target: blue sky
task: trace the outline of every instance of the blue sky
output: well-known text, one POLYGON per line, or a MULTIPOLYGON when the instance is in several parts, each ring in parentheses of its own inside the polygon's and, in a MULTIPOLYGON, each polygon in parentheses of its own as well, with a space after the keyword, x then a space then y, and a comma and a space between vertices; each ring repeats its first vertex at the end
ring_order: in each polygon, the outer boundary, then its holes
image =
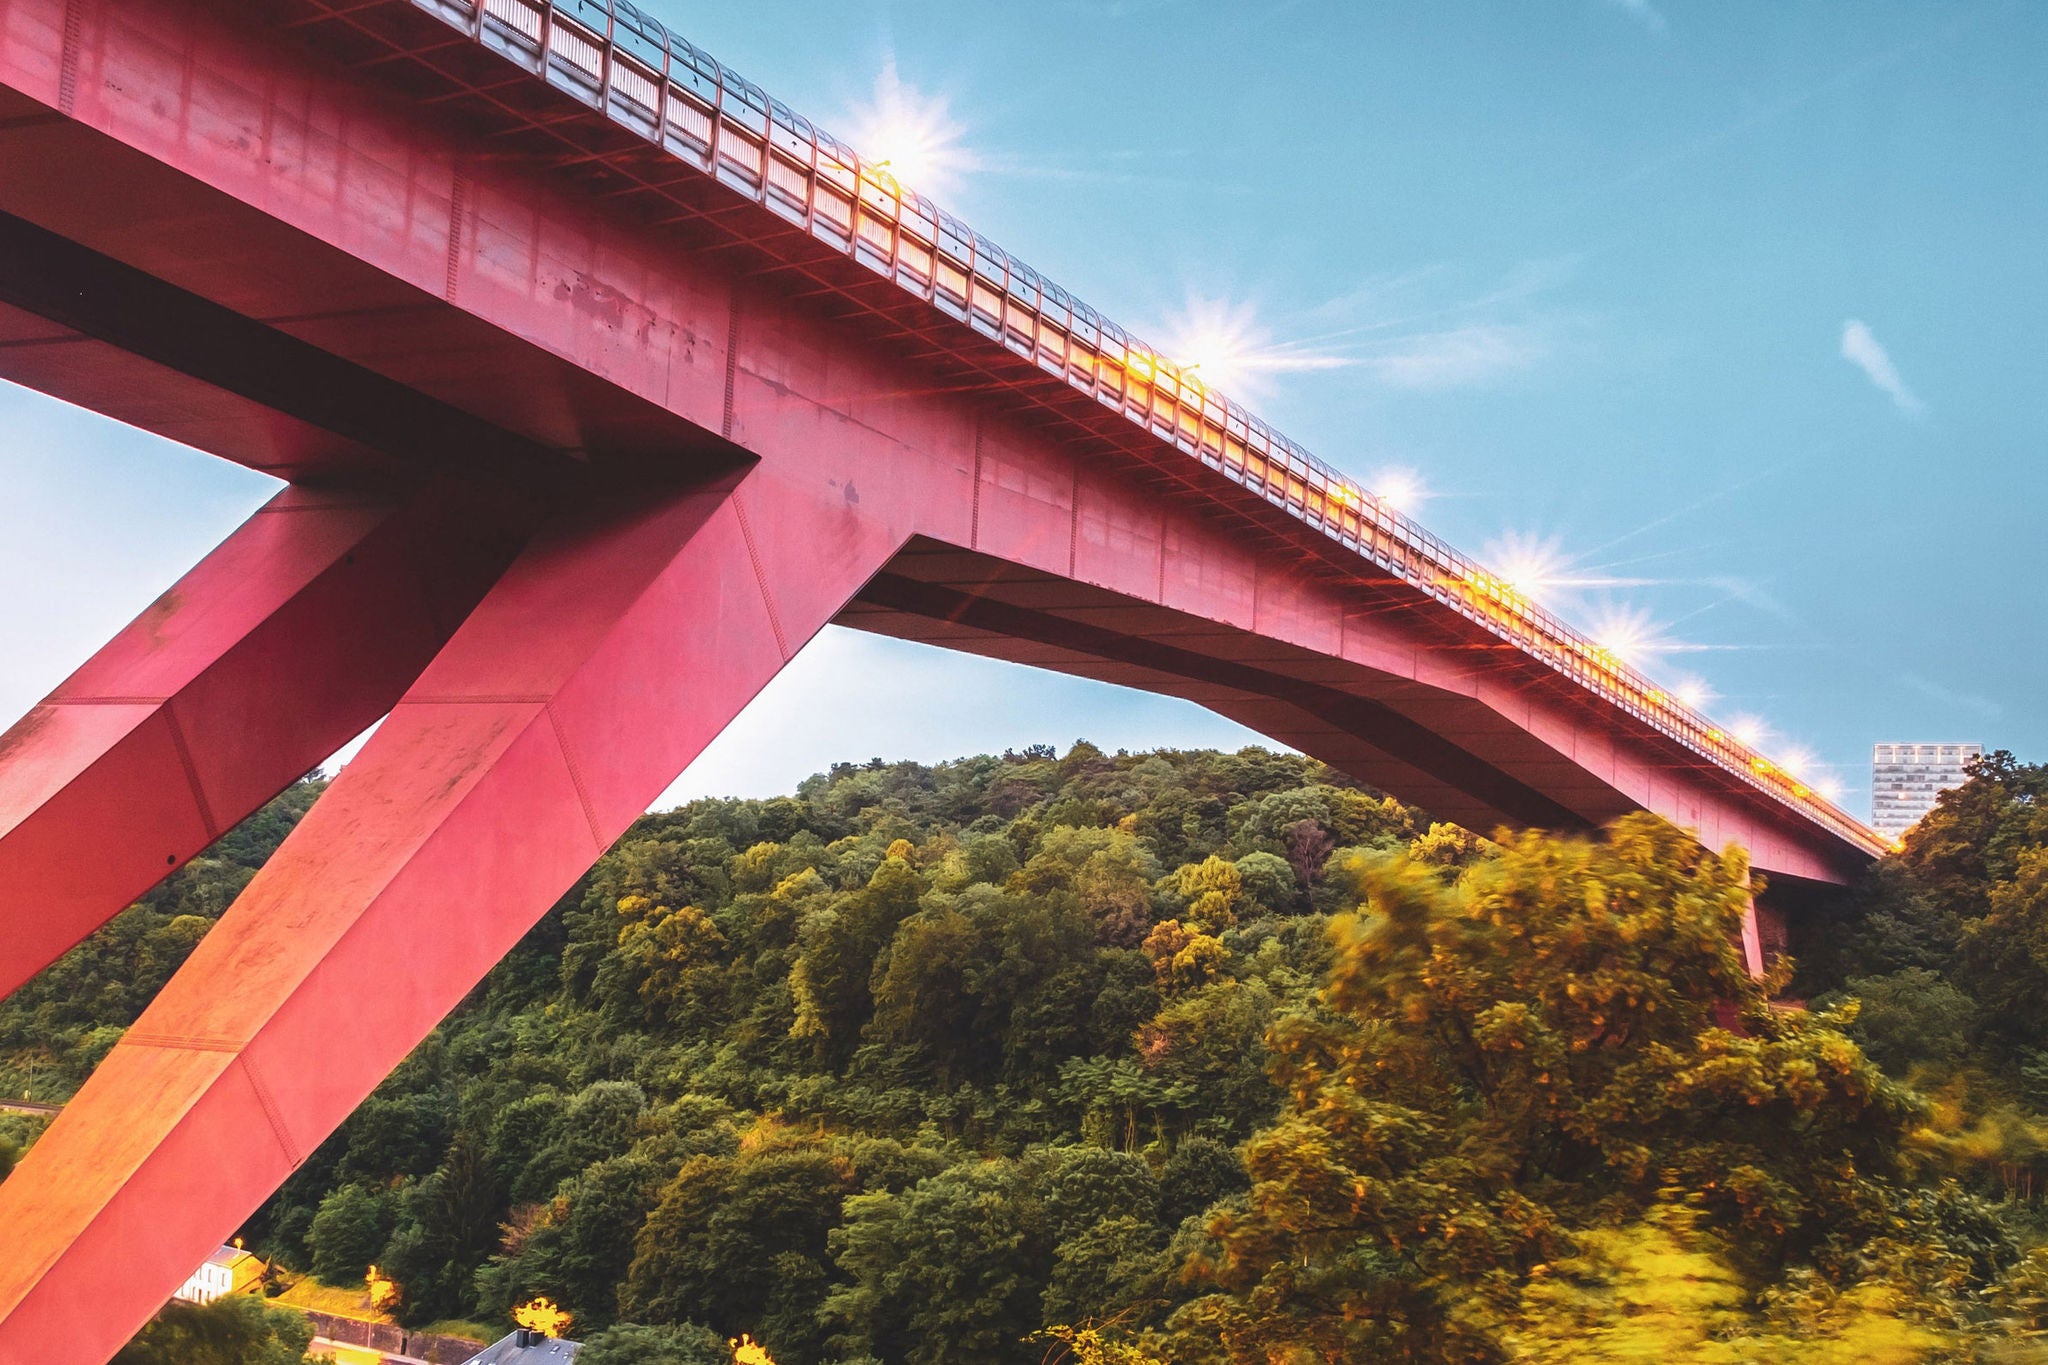
MULTIPOLYGON (((1804 749, 1862 813, 1871 741, 1964 738, 2048 758, 2042 707, 2048 345, 2048 106, 2039 97, 2048 8, 2022 3, 1679 3, 1579 0, 1416 3, 1094 0, 696 5, 650 0, 679 32, 850 141, 887 144, 948 208, 1169 352, 1202 350, 1271 421, 1372 487, 1403 478, 1422 488, 1421 520, 1465 549, 1541 569, 1544 597, 1590 630, 1635 640, 1654 676, 1705 680, 1715 715, 1766 721, 1768 750, 1804 749)), ((13 389, 1 388, 0 714, 17 715, 268 494, 262 478, 13 389)), ((671 794, 775 792, 836 759, 940 756, 1086 736, 1108 747, 1246 741, 1246 731, 1181 705, 831 631, 725 735, 671 794)))

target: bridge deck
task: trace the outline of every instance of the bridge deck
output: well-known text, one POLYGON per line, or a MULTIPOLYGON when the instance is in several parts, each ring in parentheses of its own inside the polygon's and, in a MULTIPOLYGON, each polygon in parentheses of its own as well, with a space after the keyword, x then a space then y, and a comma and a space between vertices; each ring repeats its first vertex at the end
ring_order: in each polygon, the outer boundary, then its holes
POLYGON ((37 889, 0 923, 0 991, 39 969, 378 713, 385 721, 0 1190, 0 1361, 108 1357, 165 1294, 296 1168, 819 628, 834 621, 1191 698, 1466 824, 1586 825, 1645 808, 1747 849, 1777 895, 1851 878, 1880 847, 1871 833, 1199 383, 683 45, 597 3, 322 0, 0 0, 0 374, 288 479, 292 485, 0 740, 0 884, 37 889), (366 1012, 349 982, 403 982, 366 1012))
POLYGON ((1483 659, 1502 684, 1636 738, 1650 762, 1735 798, 1765 824, 1810 829, 1851 865, 1882 850, 1880 838, 1733 737, 1119 329, 626 6, 539 7, 529 1, 283 1, 238 12, 252 75, 223 71, 194 108, 152 124, 118 95, 172 55, 147 5, 90 52, 40 34, 50 64, 76 63, 69 88, 95 116, 71 119, 0 91, 0 152, 10 165, 0 209, 21 218, 12 240, 55 239, 11 255, 29 280, 89 277, 70 298, 113 300, 99 312, 0 277, 0 364, 10 376, 287 477, 352 477, 392 463, 500 471, 598 465, 702 471, 760 451, 734 442, 731 403, 740 304, 815 317, 897 367, 868 406, 962 395, 1175 505, 1192 508, 1269 566, 1339 584, 1360 610, 1403 617, 1444 655, 1483 659), (297 132, 261 104, 293 61, 277 47, 277 18, 319 58, 418 100, 448 132, 432 135, 397 109, 377 128, 329 80, 295 88, 297 132), (74 189, 85 166, 92 184, 123 187, 122 211, 74 189), (227 135, 252 121, 267 130, 257 163, 227 135), (242 357, 285 347, 256 386, 242 357), (132 334, 137 312, 174 319, 151 337, 132 334), (118 307, 133 290, 154 287, 151 310, 118 307), (835 185, 860 201, 839 226, 835 185))
MULTIPOLYGON (((329 42, 340 27, 357 43, 356 58, 400 67, 399 81, 466 115, 527 155, 571 165, 608 195, 659 202, 654 217, 686 224, 704 241, 768 257, 768 272, 797 274, 896 334, 915 354, 983 387, 996 384, 1150 463, 1163 445, 1261 499, 1316 537, 1280 533, 1295 549, 1323 555, 1340 546, 1339 566, 1370 578, 1389 577, 1522 651, 1564 679, 1871 855, 1889 846, 1880 836, 1502 580, 1063 289, 624 0, 389 0, 384 5, 292 0, 329 42), (415 20, 428 13, 471 40, 470 47, 428 37, 415 20), (508 65, 539 79, 530 86, 505 77, 508 65)), ((1243 502, 1188 469, 1174 475, 1236 505, 1243 502)))

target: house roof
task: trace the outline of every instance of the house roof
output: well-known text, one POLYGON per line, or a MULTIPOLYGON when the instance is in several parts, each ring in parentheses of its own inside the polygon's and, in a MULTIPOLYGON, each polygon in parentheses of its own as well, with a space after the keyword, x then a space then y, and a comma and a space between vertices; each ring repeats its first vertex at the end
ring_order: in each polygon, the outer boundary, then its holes
POLYGON ((515 1331, 470 1359, 465 1365, 568 1365, 580 1348, 580 1343, 560 1338, 543 1337, 522 1331, 515 1331))
POLYGON ((239 1266, 242 1262, 255 1259, 253 1253, 241 1248, 224 1245, 203 1264, 231 1269, 239 1266))

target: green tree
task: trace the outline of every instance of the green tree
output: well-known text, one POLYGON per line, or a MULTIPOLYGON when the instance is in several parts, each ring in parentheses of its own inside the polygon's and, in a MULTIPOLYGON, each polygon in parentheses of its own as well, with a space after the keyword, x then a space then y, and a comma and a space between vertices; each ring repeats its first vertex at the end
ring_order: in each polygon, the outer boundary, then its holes
POLYGON ((1086 1146, 1055 1149, 1048 1154, 1053 1166, 1043 1194, 1052 1237, 1061 1242, 1106 1221, 1132 1216, 1148 1223, 1155 1219, 1160 1199, 1160 1183, 1147 1162, 1138 1156, 1086 1146))
POLYGON ((1829 919, 1811 939, 1801 964, 1803 979, 1832 985, 1848 977, 1875 977, 1917 968, 1948 976, 1954 972, 1962 931, 1962 919, 1952 908, 1935 898, 1901 857, 1886 857, 1868 868, 1844 901, 1829 919))
POLYGON ((580 1365, 731 1365, 734 1354, 726 1339, 701 1325, 686 1323, 659 1325, 619 1324, 585 1338, 576 1358, 580 1365))
MULTIPOLYGON (((626 1153, 647 1110, 646 1091, 637 1082, 618 1080, 594 1081, 563 1102, 551 1096, 526 1097, 519 1105, 520 1115, 534 1128, 533 1137, 548 1136, 519 1172, 513 1194, 520 1199, 540 1200, 551 1196, 562 1181, 570 1179, 593 1163, 626 1153)), ((503 1164, 488 1165, 487 1175, 495 1180, 503 1169, 503 1164)), ((500 1133, 501 1142, 510 1135, 500 1133)))
POLYGON ((1365 870, 1367 910, 1334 923, 1339 958, 1315 1010, 1277 1024, 1269 1042, 1285 1100, 1279 1121, 1252 1139, 1245 1156, 1254 1184, 1246 1207, 1215 1218, 1216 1247, 1197 1267, 1220 1290, 1181 1309, 1175 1323, 1192 1350, 1222 1348, 1230 1360, 1265 1361, 1295 1350, 1315 1358, 1438 1361, 1494 1359, 1503 1351, 1497 1330, 1533 1269, 1568 1252, 1574 1231, 1650 1203, 1665 1181, 1697 1193, 1743 1265, 1764 1269, 1813 1252, 1826 1239, 1891 1230, 1906 1213, 1901 1148, 1919 1114, 1914 1104, 1827 1017, 1772 1012, 1732 946, 1749 891, 1741 854, 1710 854, 1665 821, 1640 815, 1617 822, 1603 841, 1522 835, 1451 884, 1403 859, 1365 870), (1744 1031, 1720 1028, 1716 1016, 1732 1008, 1744 1031))
POLYGON ((816 1311, 827 1280, 827 1238, 840 1219, 842 1202, 859 1188, 856 1166, 849 1155, 819 1141, 764 1125, 752 1133, 739 1151, 727 1156, 696 1155, 683 1163, 638 1232, 620 1300, 622 1316, 643 1323, 700 1322, 731 1338, 749 1332, 781 1359, 799 1362, 815 1358, 816 1311))
POLYGON ((1073 1365, 1167 1365, 1163 1361, 1145 1352, 1137 1346, 1094 1328, 1077 1328, 1063 1324, 1049 1327, 1041 1334, 1044 1339, 1059 1343, 1064 1349, 1060 1359, 1073 1361, 1073 1365))
POLYGON ((459 1131, 439 1169, 406 1189, 401 1198, 399 1224, 378 1263, 401 1287, 403 1297, 399 1312, 403 1321, 413 1324, 462 1315, 472 1300, 473 1276, 498 1239, 502 1192, 496 1185, 480 1144, 467 1130, 459 1131))
POLYGON ((203 1306, 172 1300, 114 1357, 113 1365, 296 1365, 313 1360, 307 1353, 314 1333, 306 1317, 291 1309, 270 1306, 262 1298, 250 1295, 228 1295, 203 1306))
MULTIPOLYGON (((1320 876, 1321 856, 1315 859, 1312 878, 1303 880, 1300 865, 1291 865, 1289 859, 1262 851, 1255 851, 1236 859, 1233 865, 1238 872, 1243 896, 1263 913, 1286 913, 1296 908, 1302 887, 1312 885, 1313 876, 1320 876)), ((1326 843, 1320 852, 1326 857, 1329 849, 1326 843)), ((1308 827, 1319 832, 1321 827, 1312 824, 1308 827)))
POLYGON ((378 1259, 396 1226, 397 1203, 388 1191, 371 1191, 358 1184, 341 1185, 321 1201, 306 1237, 314 1274, 332 1285, 360 1286, 368 1266, 378 1259))
POLYGON ((1209 985, 1170 1002, 1137 1032, 1137 1047, 1145 1071, 1165 1091, 1179 1099, 1185 1127, 1207 1130, 1208 1135, 1237 1141, 1271 1118, 1280 1096, 1268 1074, 1266 1036, 1279 1004, 1265 983, 1225 981, 1209 985))
POLYGON ((840 1062, 849 1057, 872 1010, 870 983, 876 962, 893 938, 898 925, 917 910, 922 889, 913 869, 902 858, 887 858, 877 867, 863 889, 842 897, 807 918, 801 931, 800 953, 789 978, 797 1006, 793 1034, 816 1041, 820 1057, 840 1062))
POLYGON ((1162 1256, 1167 1240, 1166 1231, 1150 1218, 1127 1214, 1094 1222, 1063 1239, 1055 1249, 1053 1265, 1041 1303, 1041 1320, 1050 1323, 1108 1320, 1134 1316, 1149 1320, 1154 1310, 1165 1303, 1165 1283, 1171 1268, 1162 1256))
POLYGON ((1136 836, 1124 830, 1113 830, 1102 847, 1091 853, 1075 873, 1074 886, 1083 908, 1094 923, 1097 940, 1108 946, 1134 947, 1141 943, 1152 922, 1151 886, 1159 876, 1157 860, 1136 836))
POLYGON ((1907 833, 1899 860, 1934 900, 1963 921, 1979 919, 1989 912, 1988 897, 1991 886, 2017 878, 2020 858, 2026 851, 2048 845, 2048 765, 2020 764, 2009 751, 1995 751, 1967 764, 1968 781, 1940 794, 1935 807, 1907 833))
POLYGON ((963 1079, 985 1073, 994 1054, 993 1041, 979 1026, 982 1003, 977 993, 992 965, 991 945, 984 942, 976 922, 950 905, 936 905, 913 914, 898 926, 883 969, 873 987, 874 1013, 867 1034, 898 1048, 917 1049, 929 1063, 932 1077, 940 1089, 950 1090, 963 1079))
POLYGON ((2023 849, 2011 856, 2010 876, 1991 885, 1984 896, 1984 915, 1964 923, 1961 952, 1963 975, 1991 1030, 2010 1044, 2038 1047, 2048 1044, 2048 1024, 2039 1007, 2048 988, 2048 845, 2023 849))
POLYGON ((505 1259, 496 1309, 502 1310, 544 1294, 571 1313, 578 1327, 587 1333, 607 1327, 617 1316, 619 1290, 628 1275, 636 1235, 655 1204, 663 1173, 647 1158, 628 1155, 597 1162, 563 1184, 554 1200, 544 1207, 516 1254, 505 1259))
POLYGON ((1243 878, 1236 865, 1212 854, 1201 862, 1182 865, 1169 879, 1170 892, 1186 907, 1180 918, 1192 933, 1215 935, 1235 925, 1245 896, 1243 878))
MULTIPOLYGON (((618 965, 618 986, 630 991, 649 1018, 670 1021, 685 1021, 720 1005, 726 938, 707 914, 693 905, 672 910, 649 903, 644 897, 628 897, 619 902, 622 921, 616 953, 608 961, 618 965)), ((605 984, 605 974, 600 970, 599 989, 605 984)))
POLYGON ((1039 1325, 1040 1302, 1051 1272, 1053 1241, 1039 1190, 1044 1162, 999 1160, 963 1162, 900 1193, 861 1194, 846 1200, 846 1223, 829 1235, 833 1258, 850 1282, 834 1288, 824 1303, 823 1318, 836 1330, 832 1345, 849 1355, 865 1352, 909 1365, 1022 1365, 1038 1357, 1023 1339, 1039 1325))
POLYGON ((1250 1183, 1241 1160, 1233 1151, 1212 1138, 1196 1135, 1180 1141, 1160 1172, 1161 1220, 1169 1227, 1175 1227, 1187 1218, 1203 1213, 1222 1199, 1245 1192, 1250 1183))
POLYGON ((1917 1067, 1953 1068, 1964 1059, 1975 1031, 1978 1013, 1976 1003, 1939 974, 1924 968, 1907 968, 1888 975, 1849 978, 1843 991, 1858 1001, 1858 1009, 1851 1032, 1869 1056, 1895 1076, 1905 1076, 1917 1067))

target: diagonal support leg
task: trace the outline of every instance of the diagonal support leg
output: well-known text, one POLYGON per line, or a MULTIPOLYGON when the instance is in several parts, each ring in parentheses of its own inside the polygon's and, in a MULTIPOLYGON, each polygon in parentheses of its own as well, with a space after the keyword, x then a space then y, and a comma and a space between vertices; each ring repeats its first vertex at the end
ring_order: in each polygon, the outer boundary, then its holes
POLYGON ((4 997, 385 712, 515 555, 532 516, 439 489, 401 497, 286 488, 5 735, 0 735, 0 997, 4 997))
POLYGON ((1740 927, 1740 947, 1745 965, 1751 977, 1760 979, 1767 975, 1768 966, 1760 929, 1758 908, 1753 894, 1746 908, 1740 927))
POLYGON ((105 1360, 167 1296, 364 1098, 895 549, 901 538, 850 520, 842 499, 837 521, 757 476, 743 485, 668 496, 629 513, 585 511, 535 539, 105 1062, 0 1192, 9 1251, 0 1266, 0 1363, 105 1360))

